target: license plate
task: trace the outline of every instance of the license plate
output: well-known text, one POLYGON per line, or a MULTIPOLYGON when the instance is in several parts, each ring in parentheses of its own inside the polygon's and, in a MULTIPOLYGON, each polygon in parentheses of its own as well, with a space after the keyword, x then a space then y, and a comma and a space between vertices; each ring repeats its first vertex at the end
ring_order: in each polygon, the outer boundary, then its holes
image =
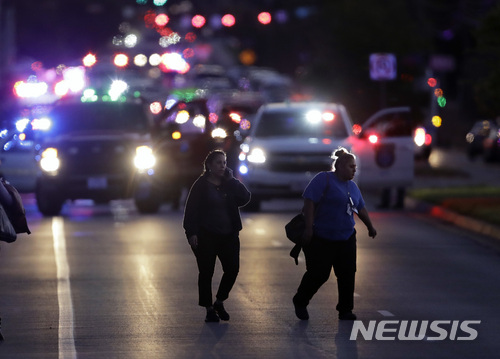
POLYGON ((105 177, 91 177, 87 179, 87 184, 89 189, 103 189, 107 188, 107 178, 105 177))

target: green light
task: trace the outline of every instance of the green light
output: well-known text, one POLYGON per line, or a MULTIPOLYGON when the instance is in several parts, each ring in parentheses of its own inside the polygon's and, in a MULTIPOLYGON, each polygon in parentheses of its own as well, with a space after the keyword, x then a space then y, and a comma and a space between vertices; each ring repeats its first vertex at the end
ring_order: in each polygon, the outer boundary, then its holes
POLYGON ((81 98, 81 102, 94 102, 98 100, 98 97, 96 92, 95 89, 89 88, 88 88, 84 90, 82 95, 81 98))
POLYGON ((172 95, 183 101, 189 102, 193 100, 198 97, 196 91, 197 89, 192 88, 188 88, 186 89, 179 89, 172 91, 172 95))
POLYGON ((446 100, 444 96, 439 96, 441 97, 438 97, 437 101, 439 106, 441 107, 445 107, 446 103, 446 100))

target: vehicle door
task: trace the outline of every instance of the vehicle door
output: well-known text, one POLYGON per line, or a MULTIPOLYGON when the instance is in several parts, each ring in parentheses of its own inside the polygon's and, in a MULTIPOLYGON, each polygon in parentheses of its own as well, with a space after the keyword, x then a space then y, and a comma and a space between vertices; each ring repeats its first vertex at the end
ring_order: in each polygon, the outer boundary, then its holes
POLYGON ((378 112, 365 121, 359 134, 353 141, 353 151, 358 157, 359 173, 357 177, 360 186, 367 188, 396 187, 404 187, 412 185, 414 177, 414 147, 412 135, 412 125, 411 110, 407 107, 385 109, 378 112))
POLYGON ((36 159, 36 149, 35 142, 31 139, 24 139, 23 134, 14 131, 0 142, 0 176, 4 177, 9 182, 21 193, 25 193, 34 192, 36 184, 36 180, 39 169, 36 159))

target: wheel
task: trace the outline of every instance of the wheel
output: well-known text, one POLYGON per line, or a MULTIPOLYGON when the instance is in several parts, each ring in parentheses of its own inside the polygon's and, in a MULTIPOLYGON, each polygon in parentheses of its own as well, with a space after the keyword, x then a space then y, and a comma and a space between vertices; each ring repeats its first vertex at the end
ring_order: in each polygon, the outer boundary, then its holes
POLYGON ((59 215, 61 211, 65 201, 57 196, 53 193, 46 192, 42 190, 37 190, 36 195, 37 207, 40 213, 44 216, 55 216, 59 215))
POLYGON ((156 213, 158 212, 161 205, 161 202, 157 199, 149 198, 151 199, 136 199, 138 198, 134 199, 137 210, 142 214, 151 214, 156 213))
POLYGON ((144 214, 149 214, 158 212, 163 200, 163 196, 159 189, 155 187, 151 181, 139 181, 133 195, 134 202, 137 209, 139 213, 144 214))

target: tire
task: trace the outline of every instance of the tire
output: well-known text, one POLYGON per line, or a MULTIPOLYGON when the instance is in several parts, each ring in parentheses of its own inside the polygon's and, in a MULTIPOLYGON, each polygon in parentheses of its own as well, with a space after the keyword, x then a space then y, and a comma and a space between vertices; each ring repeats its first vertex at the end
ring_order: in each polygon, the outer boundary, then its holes
POLYGON ((161 205, 161 203, 158 199, 154 199, 150 198, 151 199, 140 199, 142 200, 136 199, 134 200, 135 204, 136 207, 139 213, 144 214, 153 214, 158 212, 161 205))
POLYGON ((42 190, 37 190, 36 193, 37 208, 42 215, 47 217, 59 215, 61 211, 65 201, 59 198, 52 193, 46 192, 42 190))

